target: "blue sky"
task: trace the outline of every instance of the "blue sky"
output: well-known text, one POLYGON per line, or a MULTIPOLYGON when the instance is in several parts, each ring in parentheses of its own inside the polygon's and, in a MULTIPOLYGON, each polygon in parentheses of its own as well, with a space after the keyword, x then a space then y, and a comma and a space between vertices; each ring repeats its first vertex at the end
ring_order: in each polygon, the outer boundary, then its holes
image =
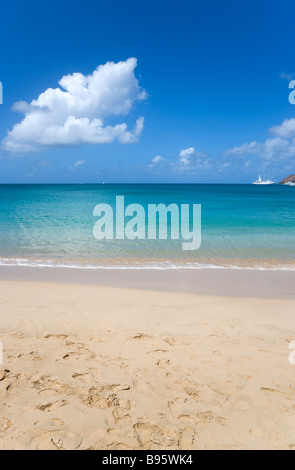
POLYGON ((258 174, 278 180, 295 171, 295 106, 289 103, 289 83, 295 76, 294 43, 294 1, 261 0, 235 1, 183 1, 178 3, 151 0, 147 2, 125 1, 98 2, 93 0, 73 1, 10 0, 1 5, 1 47, 0 80, 3 84, 4 102, 0 107, 0 183, 143 182, 251 182, 258 174), (49 89, 56 89, 45 102, 42 97, 33 107, 30 103, 49 89), (66 76, 71 91, 65 90, 58 82, 66 76), (85 92, 89 94, 89 105, 80 104, 85 92), (86 79, 86 86, 76 82, 86 79), (104 66, 108 62, 114 62, 113 66, 104 66), (93 72, 101 65, 98 75, 93 72), (49 112, 47 106, 55 106, 49 112))

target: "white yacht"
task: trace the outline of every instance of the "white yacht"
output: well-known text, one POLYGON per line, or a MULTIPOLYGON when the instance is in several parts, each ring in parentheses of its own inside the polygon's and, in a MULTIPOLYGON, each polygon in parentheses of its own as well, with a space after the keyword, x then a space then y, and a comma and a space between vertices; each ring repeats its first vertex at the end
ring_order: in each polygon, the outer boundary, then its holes
POLYGON ((269 180, 262 180, 260 175, 259 174, 259 179, 251 184, 260 185, 266 185, 275 184, 275 182, 268 179, 269 180))

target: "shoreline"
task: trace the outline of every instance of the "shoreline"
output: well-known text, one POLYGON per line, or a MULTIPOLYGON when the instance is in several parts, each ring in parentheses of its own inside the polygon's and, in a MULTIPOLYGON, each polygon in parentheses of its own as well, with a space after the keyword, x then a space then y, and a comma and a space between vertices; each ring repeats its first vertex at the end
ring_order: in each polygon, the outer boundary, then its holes
POLYGON ((98 268, 94 270, 88 269, 76 269, 56 267, 0 266, 0 281, 13 281, 52 282, 124 288, 161 291, 214 296, 277 299, 295 299, 295 271, 245 270, 217 269, 171 269, 161 270, 155 269, 141 270, 129 268, 127 270, 98 268))

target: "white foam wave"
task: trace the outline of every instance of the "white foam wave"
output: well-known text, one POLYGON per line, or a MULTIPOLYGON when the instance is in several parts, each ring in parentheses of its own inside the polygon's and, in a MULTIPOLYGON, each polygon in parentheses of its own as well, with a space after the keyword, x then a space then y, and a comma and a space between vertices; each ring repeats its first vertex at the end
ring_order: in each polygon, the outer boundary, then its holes
POLYGON ((173 263, 172 261, 145 262, 139 262, 115 264, 89 264, 75 263, 53 260, 36 260, 21 258, 0 258, 0 266, 7 266, 14 267, 18 266, 23 267, 52 268, 80 269, 85 270, 164 270, 168 270, 189 269, 193 270, 202 269, 215 269, 244 270, 267 271, 295 271, 295 266, 285 265, 278 265, 262 266, 258 264, 249 266, 229 265, 222 265, 206 263, 186 262, 173 263))

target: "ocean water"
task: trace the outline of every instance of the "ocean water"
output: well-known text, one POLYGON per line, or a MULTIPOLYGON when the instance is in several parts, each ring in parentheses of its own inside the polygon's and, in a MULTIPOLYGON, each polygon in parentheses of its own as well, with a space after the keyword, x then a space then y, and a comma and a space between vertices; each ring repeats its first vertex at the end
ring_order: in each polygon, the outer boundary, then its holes
POLYGON ((0 265, 66 266, 80 268, 121 268, 136 267, 140 269, 156 268, 161 269, 185 267, 192 269, 207 267, 257 269, 293 269, 295 256, 295 187, 273 185, 269 186, 240 185, 90 185, 0 185, 0 265), (202 204, 202 245, 198 251, 182 251, 182 240, 96 240, 93 234, 93 228, 97 218, 92 215, 96 204, 105 203, 115 207, 116 196, 125 196, 125 205, 133 203, 141 204, 146 210, 148 204, 202 204))

